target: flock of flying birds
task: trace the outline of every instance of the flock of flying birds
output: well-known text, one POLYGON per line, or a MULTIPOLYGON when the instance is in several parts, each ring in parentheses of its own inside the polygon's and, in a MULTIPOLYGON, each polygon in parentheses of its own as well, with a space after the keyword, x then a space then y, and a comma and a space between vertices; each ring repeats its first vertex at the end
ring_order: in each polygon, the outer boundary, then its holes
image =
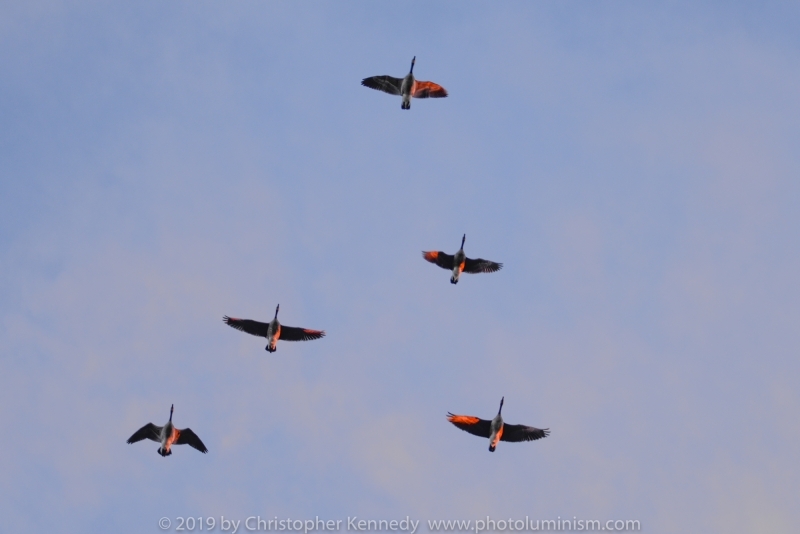
MULTIPOLYGON (((490 439, 489 451, 494 451, 499 441, 516 442, 537 440, 549 436, 549 429, 540 429, 523 425, 505 424, 501 415, 504 399, 502 397, 497 415, 492 420, 484 420, 477 417, 448 413, 447 418, 453 425, 474 435, 490 439)), ((271 353, 276 352, 278 340, 291 341, 303 341, 319 339, 325 336, 325 331, 282 325, 278 320, 279 304, 273 319, 267 323, 224 316, 223 321, 233 328, 269 340, 265 350, 271 353)), ((448 96, 447 90, 434 82, 415 80, 413 73, 415 56, 411 63, 411 70, 403 79, 386 75, 369 77, 362 80, 363 86, 402 97, 401 109, 410 109, 411 98, 440 98, 448 96)), ((161 443, 157 451, 163 457, 172 455, 171 446, 187 444, 203 453, 209 452, 201 440, 190 428, 178 429, 172 423, 174 404, 170 410, 169 420, 163 427, 149 423, 138 430, 126 441, 130 444, 146 439, 161 443)), ((491 273, 502 269, 502 263, 481 259, 469 259, 463 250, 466 236, 463 235, 460 250, 453 255, 440 251, 425 251, 421 254, 425 260, 451 272, 450 283, 457 284, 462 273, 491 273)))

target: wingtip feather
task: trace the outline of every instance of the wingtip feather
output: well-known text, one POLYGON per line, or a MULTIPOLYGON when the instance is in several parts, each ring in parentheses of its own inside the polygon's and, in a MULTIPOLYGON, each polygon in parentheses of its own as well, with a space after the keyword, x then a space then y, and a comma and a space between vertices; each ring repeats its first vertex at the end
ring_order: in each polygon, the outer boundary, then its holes
POLYGON ((438 258, 438 251, 422 251, 422 255, 425 260, 432 263, 436 263, 436 262, 438 258))

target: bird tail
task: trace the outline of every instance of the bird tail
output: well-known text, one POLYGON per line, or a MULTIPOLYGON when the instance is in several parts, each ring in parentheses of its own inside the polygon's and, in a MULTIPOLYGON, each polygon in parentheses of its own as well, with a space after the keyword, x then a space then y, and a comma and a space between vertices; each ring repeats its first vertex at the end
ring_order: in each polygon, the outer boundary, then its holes
POLYGON ((160 447, 159 448, 157 451, 163 458, 172 454, 172 451, 170 450, 166 450, 160 447))
POLYGON ((490 443, 489 450, 490 452, 494 452, 496 447, 495 445, 491 444, 490 443))

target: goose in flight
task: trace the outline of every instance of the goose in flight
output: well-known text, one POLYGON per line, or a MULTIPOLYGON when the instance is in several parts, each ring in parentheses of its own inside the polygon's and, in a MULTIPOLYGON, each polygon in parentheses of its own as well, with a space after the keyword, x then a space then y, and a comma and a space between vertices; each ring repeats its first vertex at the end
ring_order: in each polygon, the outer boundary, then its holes
POLYGON ((450 280, 452 284, 457 284, 460 276, 462 272, 473 273, 488 273, 495 272, 501 269, 504 264, 478 258, 474 259, 467 258, 463 250, 465 239, 465 233, 462 239, 461 248, 457 251, 455 255, 450 255, 440 251, 423 251, 422 254, 424 259, 439 266, 440 267, 452 271, 452 275, 450 280))
POLYGON ((190 428, 182 429, 178 429, 173 425, 172 420, 174 405, 172 405, 170 411, 170 417, 168 422, 162 427, 149 423, 138 430, 127 440, 128 445, 146 439, 161 443, 161 445, 157 451, 163 458, 172 454, 171 445, 178 445, 187 444, 203 453, 207 453, 208 450, 200 439, 190 428))
POLYGON ((521 425, 513 425, 505 424, 501 415, 504 399, 502 397, 498 414, 490 421, 481 419, 473 416, 457 415, 448 412, 447 419, 457 427, 467 432, 490 440, 489 451, 494 452, 499 441, 516 442, 537 440, 549 436, 549 429, 542 429, 521 425))
POLYGON ((362 80, 361 84, 366 87, 378 90, 394 95, 402 95, 402 100, 401 109, 410 109, 410 101, 412 96, 415 98, 438 98, 447 97, 448 93, 444 88, 437 84, 432 82, 415 80, 413 73, 415 61, 415 56, 412 60, 410 72, 402 79, 386 75, 369 77, 362 80))
POLYGON ((268 338, 268 344, 265 349, 271 353, 276 351, 276 346, 279 339, 289 341, 302 341, 318 339, 325 336, 325 332, 317 330, 286 326, 279 323, 277 318, 279 309, 279 304, 276 308, 274 319, 270 323, 265 323, 247 319, 241 319, 224 316, 223 321, 230 326, 236 329, 256 336, 268 338))

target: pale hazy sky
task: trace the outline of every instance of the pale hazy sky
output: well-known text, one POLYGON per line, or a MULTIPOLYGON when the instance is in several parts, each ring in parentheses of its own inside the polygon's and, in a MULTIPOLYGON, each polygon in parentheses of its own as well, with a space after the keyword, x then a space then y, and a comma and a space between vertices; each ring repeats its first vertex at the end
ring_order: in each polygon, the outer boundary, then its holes
POLYGON ((464 2, 344 3, 160 1, 120 2, 12 2, 0 4, 0 433, 0 532, 158 532, 157 519, 177 516, 414 519, 536 518, 637 519, 646 532, 790 533, 800 524, 800 304, 800 6, 796 2, 746 3, 536 2, 464 2), (506 421, 551 428, 550 438, 531 443, 501 443, 497 450, 445 422, 446 411, 492 418, 503 395, 506 421), (279 302, 284 323, 328 331, 322 341, 280 344, 270 355, 263 341, 224 326, 222 315, 269 320, 279 302), (400 111, 400 99, 359 86, 366 75, 404 75, 416 54, 415 75, 448 88, 448 99, 414 100, 410 111, 400 111), (174 402, 176 425, 192 427, 210 449, 206 456, 184 446, 164 460, 153 442, 124 443, 145 422, 164 423, 174 402), (452 287, 448 273, 421 260, 420 250, 455 251, 464 232, 467 254, 505 262, 499 274, 467 275, 452 287))

